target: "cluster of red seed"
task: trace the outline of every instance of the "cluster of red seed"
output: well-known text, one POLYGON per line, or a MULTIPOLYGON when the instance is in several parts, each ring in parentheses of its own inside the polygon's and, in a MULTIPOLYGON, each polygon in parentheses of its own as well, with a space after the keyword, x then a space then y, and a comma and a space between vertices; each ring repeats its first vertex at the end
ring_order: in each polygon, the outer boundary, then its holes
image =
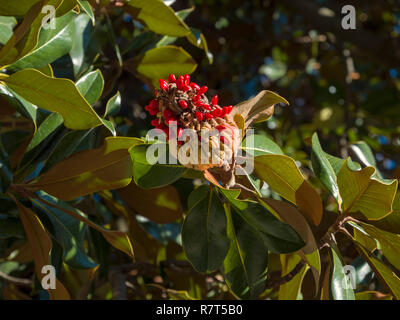
POLYGON ((200 126, 200 124, 208 121, 217 120, 217 125, 221 124, 220 120, 231 113, 233 106, 224 106, 222 107, 218 105, 218 96, 216 95, 209 101, 205 95, 208 89, 208 86, 200 86, 194 82, 190 82, 190 75, 184 75, 177 78, 172 73, 168 78, 168 82, 163 79, 159 79, 160 90, 155 92, 157 99, 151 100, 150 104, 145 107, 149 114, 157 117, 150 122, 154 127, 163 130, 168 135, 168 126, 171 121, 176 121, 178 124, 178 138, 183 130, 190 123, 200 126))

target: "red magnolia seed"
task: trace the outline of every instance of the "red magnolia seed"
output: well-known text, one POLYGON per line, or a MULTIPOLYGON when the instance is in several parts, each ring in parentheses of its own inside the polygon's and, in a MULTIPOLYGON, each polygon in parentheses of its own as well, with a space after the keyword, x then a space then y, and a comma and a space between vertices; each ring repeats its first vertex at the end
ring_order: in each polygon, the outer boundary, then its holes
POLYGON ((199 89, 200 91, 200 85, 199 87, 196 83, 192 82, 191 81, 190 86, 191 88, 198 91, 199 89))
POLYGON ((218 107, 217 107, 210 113, 215 117, 220 117, 222 112, 222 109, 218 107))
POLYGON ((204 105, 200 100, 196 100, 195 102, 194 100, 195 105, 198 107, 202 107, 204 105))
POLYGON ((200 112, 198 110, 195 114, 196 117, 198 121, 202 121, 203 119, 203 114, 200 112))
POLYGON ((163 113, 164 119, 168 122, 171 117, 173 117, 172 111, 169 109, 165 109, 163 113))
POLYGON ((183 79, 179 78, 176 83, 177 84, 177 88, 180 90, 183 90, 183 88, 185 85, 183 79))
POLYGON ((208 89, 208 87, 206 86, 202 86, 198 92, 199 95, 200 93, 200 95, 205 93, 208 89))
POLYGON ((159 125, 159 120, 158 119, 154 119, 151 121, 151 125, 155 127, 157 127, 158 123, 159 125))
POLYGON ((207 120, 211 120, 213 117, 213 115, 209 113, 208 113, 204 114, 204 115, 207 120))
POLYGON ((167 90, 169 86, 168 87, 168 83, 163 79, 161 79, 159 80, 160 88, 163 90, 167 90))
POLYGON ((176 82, 176 78, 174 74, 170 74, 168 78, 168 81, 171 83, 175 83, 176 82))
POLYGON ((211 109, 210 105, 204 104, 200 105, 205 109, 209 111, 211 110, 211 109))
POLYGON ((217 105, 218 103, 218 95, 215 95, 212 99, 212 105, 217 105))
POLYGON ((151 99, 149 106, 150 104, 150 107, 154 109, 157 108, 158 110, 158 101, 153 99, 152 101, 151 99))
POLYGON ((220 125, 215 128, 219 131, 222 131, 226 129, 227 127, 224 125, 220 125))
POLYGON ((183 100, 181 100, 180 99, 179 104, 183 109, 186 109, 188 106, 187 102, 183 100))
POLYGON ((189 85, 190 81, 190 76, 189 75, 185 75, 184 78, 185 83, 189 85))

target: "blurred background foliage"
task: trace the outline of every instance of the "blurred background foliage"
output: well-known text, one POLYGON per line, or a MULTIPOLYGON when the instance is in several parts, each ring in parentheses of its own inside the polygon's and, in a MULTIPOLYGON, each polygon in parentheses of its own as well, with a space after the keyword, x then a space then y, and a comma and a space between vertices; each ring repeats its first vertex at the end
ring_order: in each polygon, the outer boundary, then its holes
MULTIPOLYGON (((400 55, 400 2, 386 0, 381 2, 365 1, 284 1, 230 1, 226 0, 204 1, 197 0, 190 2, 176 0, 172 6, 178 11, 194 5, 196 9, 186 18, 192 27, 202 30, 213 58, 212 65, 204 52, 190 45, 183 39, 178 39, 175 43, 186 49, 199 64, 195 77, 198 82, 205 83, 221 96, 220 101, 235 104, 253 96, 262 89, 274 90, 289 100, 291 107, 277 107, 274 117, 269 121, 256 126, 282 147, 285 153, 300 161, 306 161, 306 155, 309 148, 305 140, 314 132, 318 132, 326 152, 343 157, 348 156, 347 143, 363 140, 368 143, 376 154, 377 166, 389 177, 399 177, 399 146, 400 101, 399 97, 400 79, 399 61, 400 55), (341 25, 341 7, 347 3, 355 6, 357 14, 356 30, 342 30, 341 25)), ((127 74, 126 87, 133 97, 130 102, 124 101, 124 111, 131 115, 133 104, 144 105, 152 94, 129 89, 133 84, 147 90, 141 83, 136 82, 127 74)), ((134 128, 138 129, 147 123, 140 121, 144 114, 138 112, 133 114, 134 128)), ((124 33, 125 29, 121 27, 120 32, 124 33)))

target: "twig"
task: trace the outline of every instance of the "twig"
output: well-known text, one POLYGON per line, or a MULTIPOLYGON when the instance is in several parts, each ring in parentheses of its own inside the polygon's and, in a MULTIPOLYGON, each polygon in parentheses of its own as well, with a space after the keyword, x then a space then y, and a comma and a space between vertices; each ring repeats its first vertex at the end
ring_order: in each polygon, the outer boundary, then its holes
POLYGON ((0 272, 0 277, 7 281, 8 282, 17 285, 28 287, 32 287, 33 283, 33 281, 29 279, 24 279, 11 276, 1 271, 0 272))

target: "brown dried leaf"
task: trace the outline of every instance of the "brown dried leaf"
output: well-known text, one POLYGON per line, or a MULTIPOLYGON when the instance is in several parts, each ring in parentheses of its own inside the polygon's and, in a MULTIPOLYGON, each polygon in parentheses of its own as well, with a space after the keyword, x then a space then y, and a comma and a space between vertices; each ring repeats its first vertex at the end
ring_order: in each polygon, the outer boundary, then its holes
POLYGON ((264 90, 259 93, 253 98, 249 100, 240 103, 234 107, 232 112, 232 116, 235 116, 235 114, 241 114, 246 120, 245 125, 246 129, 250 124, 264 121, 269 119, 273 115, 274 109, 274 105, 278 103, 284 103, 289 105, 289 102, 285 99, 272 91, 264 90))

